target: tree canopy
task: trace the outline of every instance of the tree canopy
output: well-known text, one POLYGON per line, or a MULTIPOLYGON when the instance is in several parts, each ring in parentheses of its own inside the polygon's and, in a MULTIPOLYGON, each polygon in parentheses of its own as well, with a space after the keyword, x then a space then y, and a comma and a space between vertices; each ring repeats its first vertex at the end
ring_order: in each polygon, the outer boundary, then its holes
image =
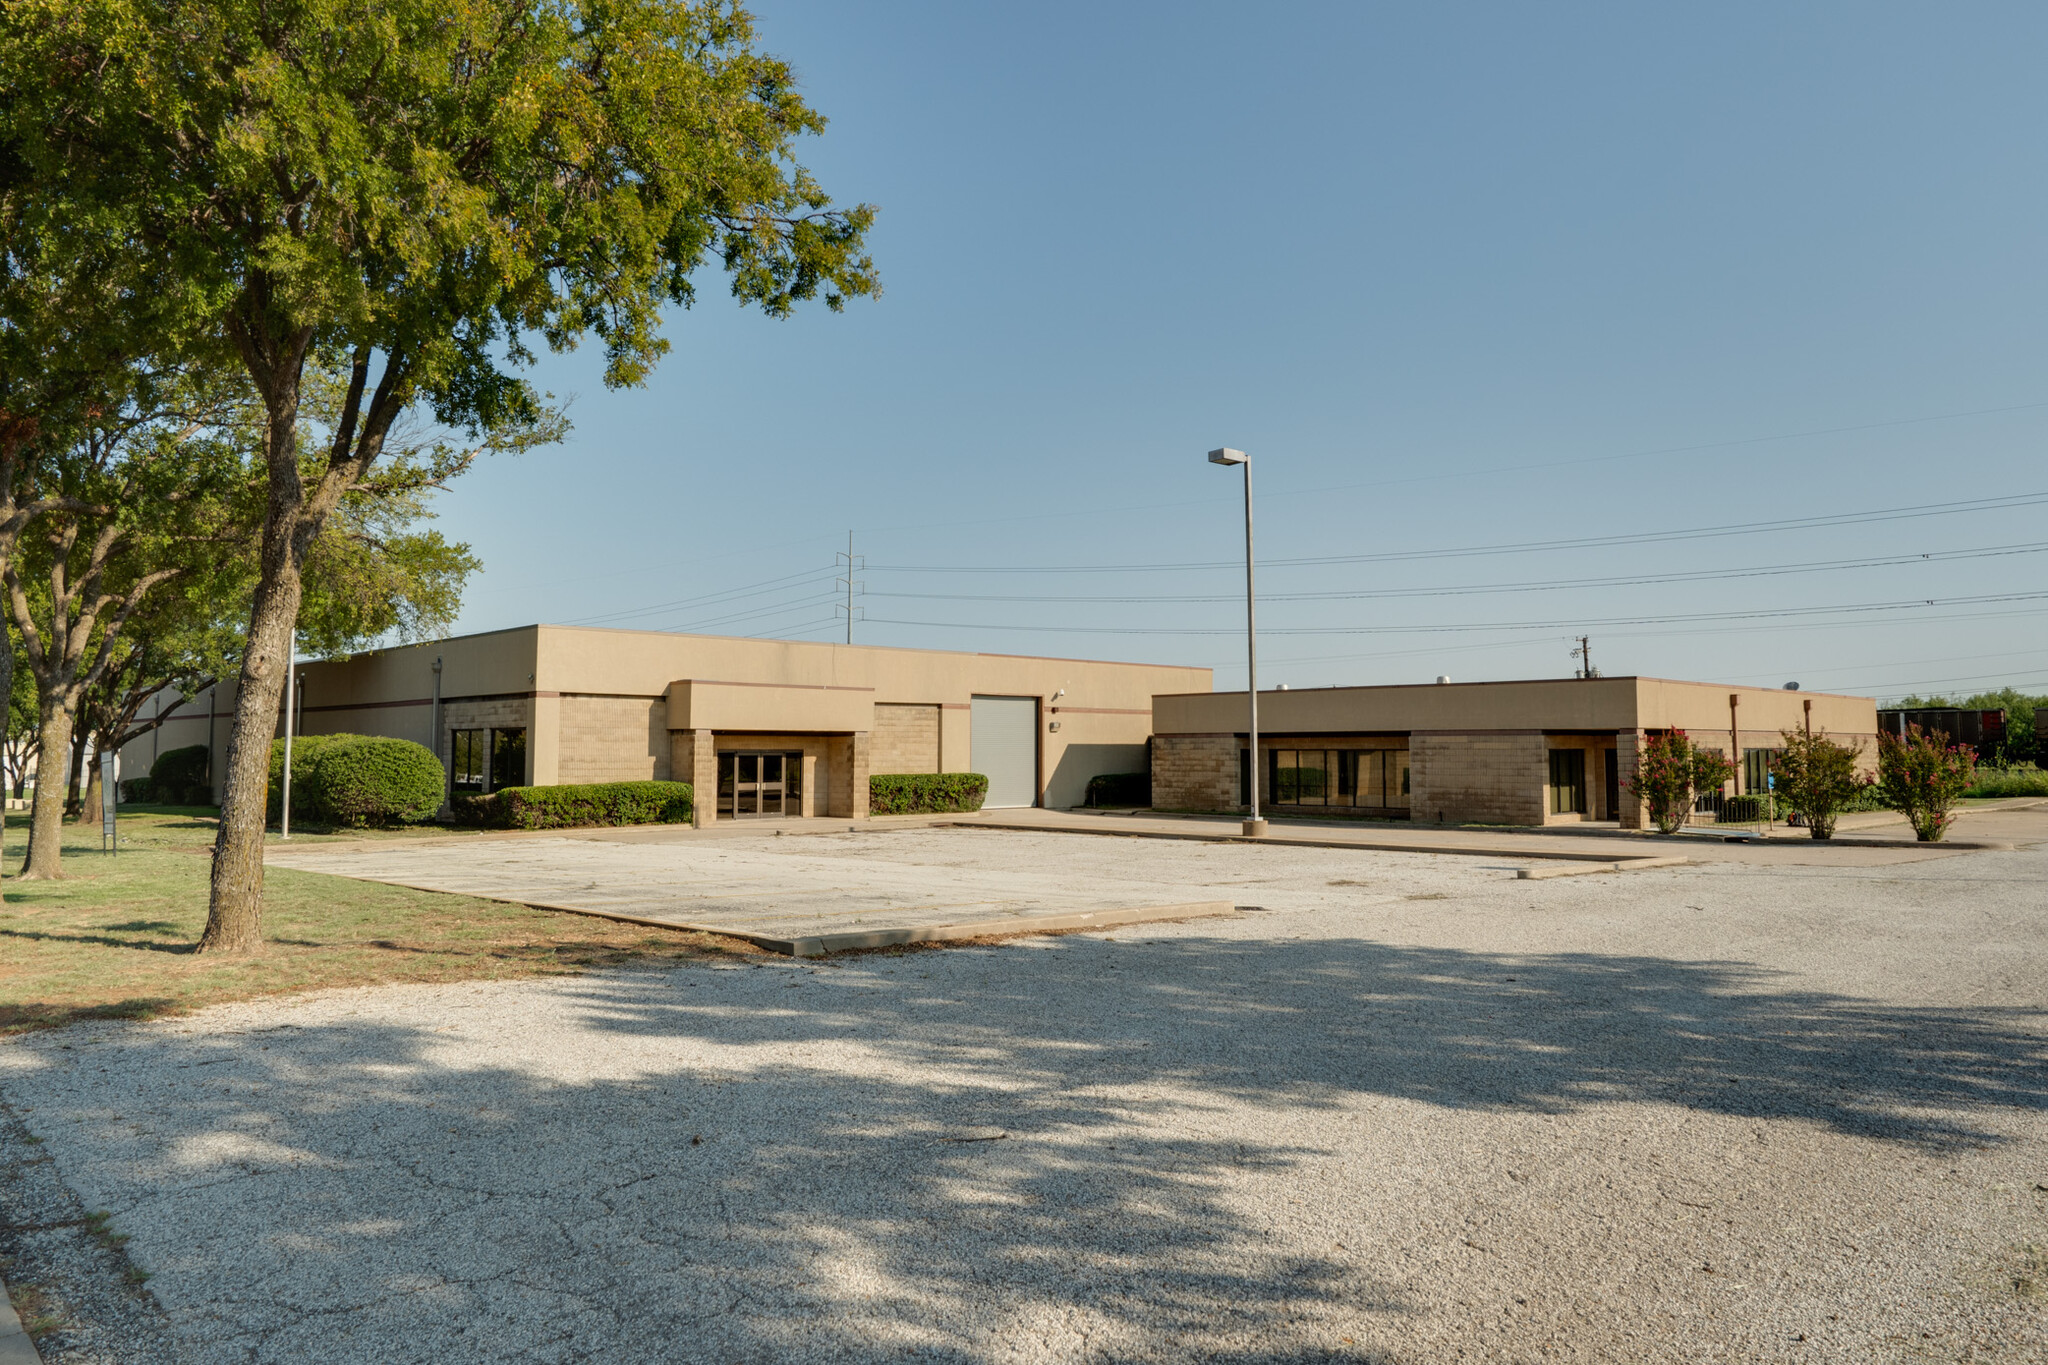
POLYGON ((459 473, 460 452, 443 445, 406 475, 380 464, 399 421, 415 407, 489 445, 536 439, 552 417, 521 371, 539 344, 564 349, 593 334, 604 347, 607 384, 637 384, 663 352, 662 310, 693 302, 697 270, 717 261, 738 301, 778 317, 811 298, 833 307, 879 288, 864 242, 874 209, 837 206, 793 156, 796 139, 824 128, 783 61, 758 52, 751 15, 730 0, 13 0, 0 10, 0 209, 50 241, 132 239, 145 277, 162 277, 144 333, 161 345, 238 359, 263 406, 264 520, 224 796, 205 949, 245 950, 258 944, 265 762, 309 561, 329 520, 352 494, 407 491, 459 473), (300 446, 307 364, 346 376, 322 453, 308 462, 300 446))

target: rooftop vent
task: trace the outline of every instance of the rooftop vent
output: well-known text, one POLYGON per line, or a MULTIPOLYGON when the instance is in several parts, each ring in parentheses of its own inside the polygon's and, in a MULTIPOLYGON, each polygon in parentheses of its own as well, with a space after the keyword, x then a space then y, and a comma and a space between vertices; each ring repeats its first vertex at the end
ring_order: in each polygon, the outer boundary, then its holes
POLYGON ((1439 685, 1449 684, 1453 680, 1447 675, 1440 675, 1435 678, 1435 683, 1439 685))
POLYGON ((1790 691, 1797 691, 1801 690, 1800 685, 1796 680, 1783 684, 1783 690, 1790 691))

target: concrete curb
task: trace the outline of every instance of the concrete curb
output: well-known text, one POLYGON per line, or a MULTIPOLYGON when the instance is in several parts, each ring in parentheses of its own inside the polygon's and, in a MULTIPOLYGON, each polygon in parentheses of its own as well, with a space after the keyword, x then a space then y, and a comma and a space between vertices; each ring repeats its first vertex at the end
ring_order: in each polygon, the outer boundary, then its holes
MULTIPOLYGON (((1209 832, 1183 832, 991 820, 955 820, 948 827, 1215 842, 1254 842, 1263 844, 1373 851, 1611 863, 1621 860, 1614 851, 1574 851, 1524 848, 1491 843, 1447 843, 1370 839, 1341 839, 1296 835, 1278 827, 1256 840, 1225 828, 1209 832)), ((1930 843, 1914 840, 1846 838, 1814 840, 1809 837, 1758 838, 1735 832, 1742 827, 1729 826, 1716 832, 1716 827, 1699 827, 1700 832, 1666 836, 1651 832, 1523 827, 1502 832, 1510 837, 1521 836, 1651 842, 1663 848, 1703 843, 1740 843, 1756 847, 1886 849, 1950 849, 1960 851, 2011 851, 2015 846, 2007 842, 1946 840, 1930 843)), ((1179 815, 1161 818, 1188 819, 1179 815)))
POLYGON ((5 1290, 4 1282, 0 1282, 0 1365, 42 1365, 42 1359, 32 1339, 28 1336, 19 1319, 5 1290))
POLYGON ((978 820, 951 822, 950 827, 1037 833, 1070 833, 1099 836, 1370 851, 1486 857, 1525 858, 1571 862, 1593 862, 1609 868, 1618 861, 1613 851, 1580 851, 1519 848, 1497 844, 1465 843, 1458 844, 1389 840, 1324 839, 1273 832, 1257 838, 1229 832, 1179 832, 1109 828, 1093 828, 1059 825, 978 820))
MULTIPOLYGON (((1235 905, 1225 900, 1017 917, 949 924, 897 926, 791 938, 748 931, 728 926, 649 916, 583 906, 465 892, 474 899, 621 922, 678 932, 693 932, 745 942, 790 957, 817 957, 845 951, 927 941, 944 941, 1045 932, 1064 932, 1137 923, 1235 914, 1235 905)), ((405 882, 366 877, 357 880, 417 889, 405 882)))
POLYGON ((1517 879, 1531 880, 1691 865, 1691 860, 1683 857, 1651 857, 1598 864, 1581 864, 1517 869, 1517 879))
POLYGON ((819 956, 852 949, 881 947, 914 942, 956 940, 1039 932, 1065 932, 1138 923, 1228 915, 1236 913, 1233 902, 1214 901, 1049 915, 1017 917, 1005 920, 975 921, 952 925, 919 926, 843 933, 777 941, 754 937, 754 943, 799 957, 819 956))
POLYGON ((0 1297, 0 1365, 41 1365, 43 1350, 53 1362, 118 1362, 122 1365, 179 1365, 186 1356, 163 1310, 145 1287, 124 1250, 62 1177, 49 1150, 32 1136, 6 1096, 0 1096, 0 1252, 12 1286, 35 1291, 35 1307, 52 1322, 40 1346, 29 1337, 11 1306, 11 1296, 0 1297))

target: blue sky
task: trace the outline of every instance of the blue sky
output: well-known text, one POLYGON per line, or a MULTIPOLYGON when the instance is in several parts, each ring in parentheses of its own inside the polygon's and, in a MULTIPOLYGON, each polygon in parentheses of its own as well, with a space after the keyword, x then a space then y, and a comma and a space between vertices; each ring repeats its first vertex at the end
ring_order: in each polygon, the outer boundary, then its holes
POLYGON ((759 0, 762 46, 791 60, 831 126, 805 158, 836 196, 875 203, 883 297, 778 323, 739 311, 708 272, 696 307, 669 319, 673 350, 643 389, 605 391, 593 350, 545 360, 538 382, 576 400, 566 445, 480 466, 441 500, 442 528, 482 557, 459 628, 570 621, 816 639, 844 638, 828 598, 849 530, 866 564, 858 642, 1214 664, 1220 686, 1243 682, 1241 484, 1202 453, 1228 443, 1256 460, 1263 685, 1568 676, 1572 635, 1589 634, 1601 670, 1862 692, 2048 685, 2048 282, 2043 273, 2048 12, 2039 6, 1770 5, 968 4, 759 0), (1671 538, 1666 533, 1848 515, 1834 524, 1671 538), (1871 521, 1861 514, 2003 499, 1998 505, 1871 521))

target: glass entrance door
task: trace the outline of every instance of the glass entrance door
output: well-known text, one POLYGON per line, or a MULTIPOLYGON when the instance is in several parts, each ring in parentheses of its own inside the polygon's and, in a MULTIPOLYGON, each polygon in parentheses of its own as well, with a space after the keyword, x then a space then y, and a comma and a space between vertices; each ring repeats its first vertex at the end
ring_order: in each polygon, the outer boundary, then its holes
POLYGON ((718 754, 719 814, 736 818, 793 815, 801 814, 801 753, 732 751, 718 754))

